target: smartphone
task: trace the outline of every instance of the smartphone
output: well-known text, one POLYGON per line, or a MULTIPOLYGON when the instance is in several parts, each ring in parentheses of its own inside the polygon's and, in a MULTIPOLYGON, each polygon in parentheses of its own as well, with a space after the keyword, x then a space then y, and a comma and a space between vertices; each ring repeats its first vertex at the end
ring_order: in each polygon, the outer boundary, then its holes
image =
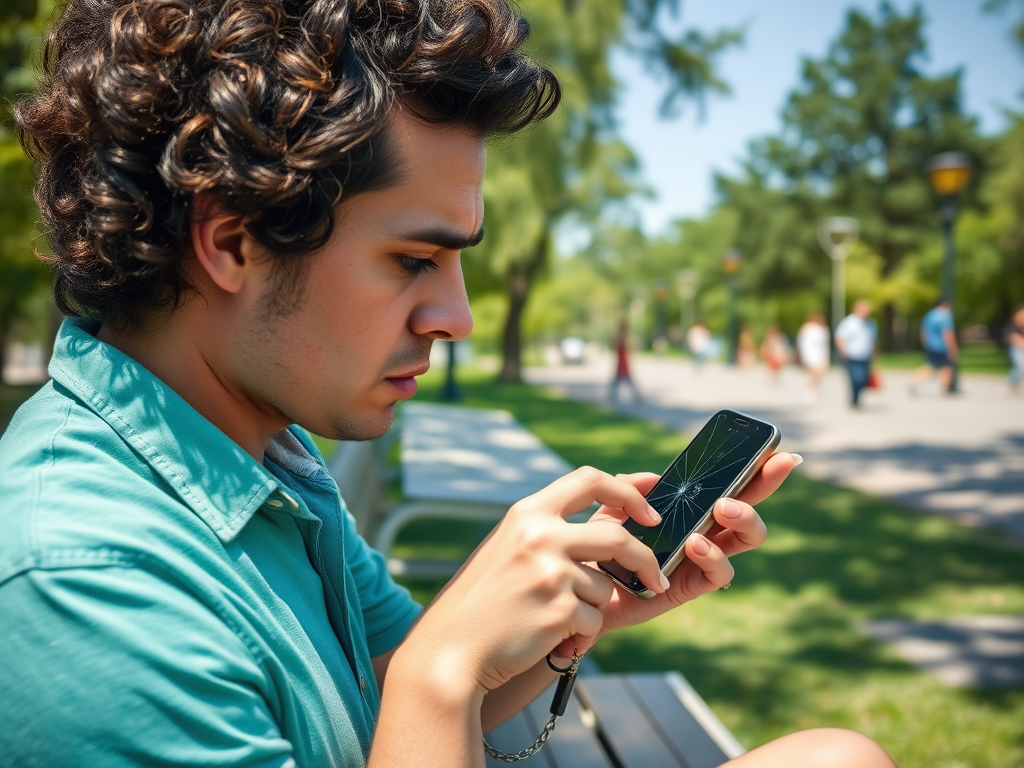
MULTIPOLYGON (((717 499, 737 495, 756 474, 779 445, 782 435, 776 426, 732 410, 722 410, 715 414, 665 472, 646 497, 649 503, 662 517, 661 524, 648 528, 629 518, 623 524, 631 534, 652 549, 665 575, 670 575, 684 559, 684 544, 691 533, 708 533, 714 523, 712 509, 717 499)), ((655 596, 635 574, 613 561, 597 563, 599 567, 631 593, 647 598, 655 596)))

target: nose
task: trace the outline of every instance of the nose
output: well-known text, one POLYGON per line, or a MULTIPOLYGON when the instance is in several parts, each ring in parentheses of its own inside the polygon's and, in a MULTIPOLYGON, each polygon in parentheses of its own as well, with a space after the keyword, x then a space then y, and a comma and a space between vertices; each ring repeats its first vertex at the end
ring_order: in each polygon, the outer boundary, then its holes
POLYGON ((424 300, 413 313, 411 319, 411 331, 417 335, 433 339, 441 339, 454 341, 466 338, 472 330, 473 322, 460 261, 457 256, 429 277, 429 290, 424 300))

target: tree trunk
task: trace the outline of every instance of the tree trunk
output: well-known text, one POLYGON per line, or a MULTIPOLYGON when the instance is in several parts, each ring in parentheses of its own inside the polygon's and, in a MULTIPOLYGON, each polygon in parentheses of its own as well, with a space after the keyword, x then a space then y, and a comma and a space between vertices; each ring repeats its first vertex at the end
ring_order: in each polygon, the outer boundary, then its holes
POLYGON ((508 284, 509 304, 503 338, 503 362, 498 378, 501 383, 520 383, 522 366, 522 317, 529 295, 533 280, 547 253, 548 239, 546 234, 539 238, 533 254, 523 263, 514 265, 509 272, 508 284))

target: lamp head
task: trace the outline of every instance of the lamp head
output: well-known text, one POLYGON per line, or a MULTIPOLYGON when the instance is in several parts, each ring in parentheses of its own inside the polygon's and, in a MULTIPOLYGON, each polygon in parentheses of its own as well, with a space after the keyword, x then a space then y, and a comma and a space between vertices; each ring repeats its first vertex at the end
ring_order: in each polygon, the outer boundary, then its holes
POLYGON ((948 152, 937 155, 930 160, 929 167, 929 176, 934 189, 942 196, 954 196, 960 194, 969 182, 973 171, 973 165, 967 155, 957 152, 948 152))
POLYGON ((822 220, 818 228, 818 234, 819 242, 829 257, 835 260, 844 260, 858 241, 859 233, 859 223, 856 218, 835 216, 822 220))
POLYGON ((737 274, 741 266, 742 258, 740 250, 733 248, 726 251, 722 257, 722 267, 724 272, 729 276, 737 274))

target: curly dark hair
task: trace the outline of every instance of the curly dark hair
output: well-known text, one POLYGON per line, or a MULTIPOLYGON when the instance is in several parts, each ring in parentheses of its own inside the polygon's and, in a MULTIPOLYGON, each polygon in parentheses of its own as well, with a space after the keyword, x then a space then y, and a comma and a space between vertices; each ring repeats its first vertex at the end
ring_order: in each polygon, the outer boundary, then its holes
POLYGON ((44 40, 41 87, 14 107, 19 137, 37 170, 36 198, 49 239, 55 299, 63 312, 125 327, 136 326, 150 309, 175 309, 190 286, 181 266, 190 248, 191 210, 196 194, 210 194, 227 213, 240 216, 253 238, 275 256, 275 271, 293 278, 332 234, 335 208, 344 198, 391 183, 397 168, 385 134, 389 115, 397 104, 427 122, 461 124, 485 136, 513 133, 553 113, 561 97, 556 76, 520 51, 530 27, 505 0, 69 0, 44 40))

